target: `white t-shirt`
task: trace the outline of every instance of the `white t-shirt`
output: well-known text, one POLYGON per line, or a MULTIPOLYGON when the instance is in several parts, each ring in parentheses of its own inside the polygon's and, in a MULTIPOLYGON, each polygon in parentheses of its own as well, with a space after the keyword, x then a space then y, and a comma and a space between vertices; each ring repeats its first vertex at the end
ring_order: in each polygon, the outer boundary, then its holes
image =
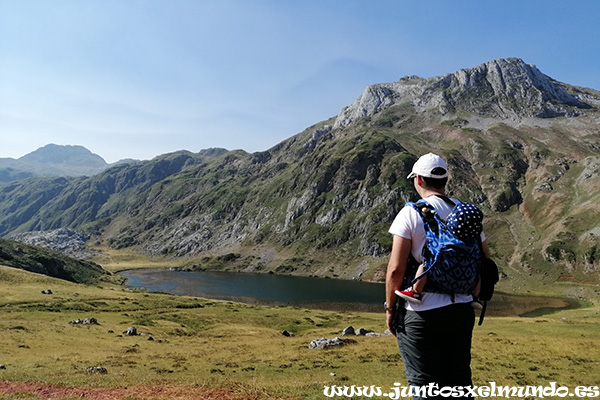
MULTIPOLYGON (((419 213, 412 206, 405 206, 398 214, 394 220, 389 230, 389 233, 411 240, 412 244, 411 252, 414 258, 420 263, 422 262, 422 250, 426 242, 425 232, 422 219, 419 213)), ((446 294, 422 292, 421 304, 406 302, 406 309, 414 311, 423 311, 443 307, 452 304, 452 296, 446 294)), ((447 216, 451 213, 453 207, 442 199, 436 196, 430 196, 425 199, 436 211, 441 219, 446 220, 447 216)), ((463 303, 472 301, 472 295, 456 294, 454 297, 454 303, 463 303)), ((485 236, 482 231, 481 238, 485 242, 485 236)))

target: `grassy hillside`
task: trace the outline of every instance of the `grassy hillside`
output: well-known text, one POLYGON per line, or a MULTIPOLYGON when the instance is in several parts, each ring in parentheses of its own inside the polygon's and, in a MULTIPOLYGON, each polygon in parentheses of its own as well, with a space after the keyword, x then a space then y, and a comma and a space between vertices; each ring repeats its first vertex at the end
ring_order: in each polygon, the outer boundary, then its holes
POLYGON ((101 279, 109 279, 110 274, 99 265, 92 262, 69 257, 59 252, 40 247, 25 244, 11 240, 0 238, 0 265, 4 265, 54 277, 77 283, 85 283, 90 284, 95 283, 101 279))
MULTIPOLYGON (((336 312, 284 307, 265 307, 161 294, 134 292, 116 285, 84 286, 7 267, 0 267, 0 345, 0 363, 7 367, 0 371, 0 381, 29 381, 85 388, 134 388, 138 385, 158 385, 164 388, 188 388, 190 394, 199 388, 224 388, 243 399, 323 399, 324 385, 375 385, 390 389, 396 381, 406 384, 401 360, 394 337, 352 337, 353 342, 343 347, 326 350, 308 349, 309 341, 322 337, 333 338, 349 325, 379 332, 384 331, 384 315, 379 313, 336 312), (86 318, 97 318, 98 325, 76 325, 68 322, 86 318), (106 367, 107 374, 87 373, 86 368, 95 366, 106 367), (129 336, 122 334, 129 327, 135 327, 143 335, 129 336), (52 288, 54 295, 42 295, 39 290, 52 288), (281 333, 284 329, 293 332, 295 337, 285 337, 281 333)), ((482 327, 475 328, 473 351, 474 382, 480 385, 493 381, 500 385, 547 385, 551 380, 568 387, 597 385, 600 380, 600 332, 597 328, 600 318, 600 310, 597 306, 530 318, 489 316, 482 327)), ((5 395, 6 399, 39 399, 22 393, 5 395)), ((144 397, 131 392, 127 399, 149 400, 152 396, 144 397)))

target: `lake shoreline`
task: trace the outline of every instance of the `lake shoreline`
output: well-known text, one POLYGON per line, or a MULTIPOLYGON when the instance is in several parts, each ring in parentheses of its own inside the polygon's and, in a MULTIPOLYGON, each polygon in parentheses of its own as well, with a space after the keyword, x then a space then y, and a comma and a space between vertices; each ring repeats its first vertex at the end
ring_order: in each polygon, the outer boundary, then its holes
MULTIPOLYGON (((191 271, 178 267, 152 268, 139 268, 121 271, 117 273, 126 279, 126 287, 140 288, 153 292, 159 292, 217 300, 230 301, 259 306, 286 306, 321 310, 345 312, 381 312, 384 296, 384 284, 360 281, 291 275, 284 275, 236 272, 210 271, 191 271), (352 281, 352 285, 359 284, 376 285, 381 292, 381 300, 374 301, 371 293, 368 301, 353 301, 347 298, 343 301, 334 301, 336 299, 318 300, 314 298, 292 299, 284 300, 239 294, 211 292, 199 293, 194 293, 178 288, 177 283, 166 281, 162 281, 152 276, 158 274, 164 278, 165 273, 205 274, 221 276, 227 279, 243 277, 243 286, 255 279, 265 279, 293 281, 309 281, 310 283, 344 285, 352 281)), ((514 294, 497 291, 493 298, 488 304, 487 316, 534 318, 564 310, 581 308, 582 304, 578 300, 564 297, 514 294)), ((188 279, 194 275, 187 275, 188 279)))

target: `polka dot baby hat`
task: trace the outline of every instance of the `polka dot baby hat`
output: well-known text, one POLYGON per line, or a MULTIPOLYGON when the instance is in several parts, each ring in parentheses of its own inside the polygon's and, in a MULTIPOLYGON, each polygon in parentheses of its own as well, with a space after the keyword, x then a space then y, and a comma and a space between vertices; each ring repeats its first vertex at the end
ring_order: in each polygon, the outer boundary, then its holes
POLYGON ((482 222, 483 218, 483 214, 481 210, 473 204, 465 203, 460 203, 454 207, 453 212, 448 217, 446 223, 446 228, 453 234, 461 240, 478 237, 481 233, 483 229, 482 222))

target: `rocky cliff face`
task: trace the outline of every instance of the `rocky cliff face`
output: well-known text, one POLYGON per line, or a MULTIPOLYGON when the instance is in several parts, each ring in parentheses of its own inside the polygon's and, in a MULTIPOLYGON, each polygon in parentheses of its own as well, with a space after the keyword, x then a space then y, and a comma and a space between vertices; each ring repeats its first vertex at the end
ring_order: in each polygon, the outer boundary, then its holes
POLYGON ((58 229, 50 231, 41 231, 27 232, 15 235, 14 240, 26 244, 48 248, 75 258, 82 259, 88 259, 97 253, 86 247, 86 244, 89 239, 89 235, 84 234, 71 229, 58 229))
POLYGON ((451 169, 449 194, 477 204, 486 214, 485 227, 494 253, 504 272, 517 278, 531 274, 556 279, 564 275, 597 276, 600 266, 598 230, 600 225, 600 179, 596 170, 600 160, 600 130, 598 126, 600 93, 554 81, 520 59, 504 59, 436 78, 406 77, 397 82, 369 86, 355 103, 343 109, 337 117, 320 123, 266 151, 252 154, 241 151, 168 154, 147 162, 116 166, 90 178, 21 181, 0 187, 0 235, 65 228, 77 229, 114 248, 133 248, 154 256, 188 259, 199 266, 218 265, 237 270, 379 279, 391 246, 390 223, 406 201, 415 199, 416 192, 406 177, 417 156, 432 151, 445 157, 451 169))
POLYGON ((414 76, 404 77, 397 82, 372 85, 366 89, 356 102, 342 110, 335 121, 334 128, 346 127, 362 118, 371 116, 384 109, 394 105, 409 104, 419 113, 433 112, 443 115, 458 113, 462 111, 492 118, 497 121, 512 120, 522 122, 531 117, 542 118, 579 115, 581 109, 586 109, 591 106, 565 90, 563 85, 540 72, 535 66, 527 64, 517 57, 492 61, 470 69, 465 69, 439 77, 425 79, 414 76))

